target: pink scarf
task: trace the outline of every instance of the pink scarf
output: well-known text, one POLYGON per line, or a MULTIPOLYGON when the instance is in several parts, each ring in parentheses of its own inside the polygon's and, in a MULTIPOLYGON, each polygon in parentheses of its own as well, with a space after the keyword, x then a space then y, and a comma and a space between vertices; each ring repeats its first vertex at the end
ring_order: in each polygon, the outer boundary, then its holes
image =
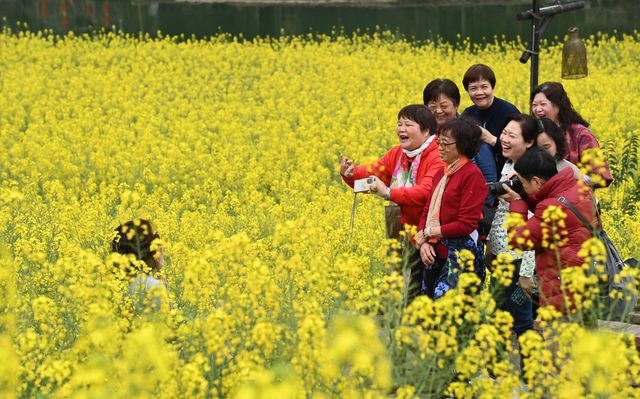
POLYGON ((425 227, 430 227, 432 228, 440 226, 440 213, 443 195, 449 178, 466 164, 470 161, 468 158, 461 155, 459 159, 450 164, 445 166, 444 175, 434 189, 430 203, 425 227))

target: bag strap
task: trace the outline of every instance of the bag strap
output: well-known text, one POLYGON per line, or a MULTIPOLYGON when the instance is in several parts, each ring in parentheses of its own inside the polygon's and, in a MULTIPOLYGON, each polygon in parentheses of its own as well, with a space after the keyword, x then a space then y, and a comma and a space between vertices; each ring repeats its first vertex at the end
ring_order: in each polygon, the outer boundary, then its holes
POLYGON ((600 229, 596 230, 587 220, 582 213, 577 210, 575 206, 568 201, 563 197, 561 196, 556 199, 568 207, 580 220, 583 224, 593 236, 601 240, 605 246, 607 255, 607 261, 605 264, 607 276, 608 274, 609 291, 613 290, 615 275, 620 271, 624 264, 617 251, 617 250, 604 231, 600 229))
POLYGON ((581 212, 578 211, 577 208, 562 196, 555 198, 563 204, 573 212, 579 219, 583 224, 585 228, 591 232, 594 237, 598 235, 596 230, 588 221, 581 212))

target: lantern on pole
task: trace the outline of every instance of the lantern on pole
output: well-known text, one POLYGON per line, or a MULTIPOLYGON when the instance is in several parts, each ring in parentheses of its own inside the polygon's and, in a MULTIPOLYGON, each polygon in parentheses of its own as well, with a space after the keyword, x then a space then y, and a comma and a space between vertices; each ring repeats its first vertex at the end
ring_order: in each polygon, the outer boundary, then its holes
POLYGON ((573 27, 568 30, 569 36, 563 47, 562 60, 562 79, 579 79, 588 76, 587 57, 585 43, 580 38, 578 28, 573 27))
MULTIPOLYGON (((554 16, 562 13, 579 9, 585 7, 585 2, 582 0, 569 2, 564 4, 557 0, 553 5, 545 7, 540 7, 540 0, 532 0, 532 9, 521 12, 516 15, 516 19, 521 20, 532 20, 532 38, 527 49, 525 50, 520 58, 520 62, 525 63, 531 59, 530 89, 532 93, 538 82, 539 58, 539 43, 542 35, 554 16)), ((575 75, 575 78, 586 76, 586 47, 584 51, 585 56, 584 69, 584 76, 575 75)), ((563 58, 563 78, 564 76, 564 56, 563 58)))

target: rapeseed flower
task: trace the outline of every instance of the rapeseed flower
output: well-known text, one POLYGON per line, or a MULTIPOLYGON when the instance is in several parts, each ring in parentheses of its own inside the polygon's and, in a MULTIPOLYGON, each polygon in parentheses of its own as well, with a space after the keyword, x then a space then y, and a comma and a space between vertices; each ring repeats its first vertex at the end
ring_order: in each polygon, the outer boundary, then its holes
MULTIPOLYGON (((395 143, 396 111, 406 104, 420 102, 422 89, 430 77, 448 77, 459 83, 468 66, 481 60, 491 66, 499 77, 498 96, 514 102, 522 111, 528 110, 527 67, 517 62, 522 44, 498 39, 486 45, 412 44, 384 32, 348 37, 293 37, 245 39, 223 34, 203 40, 106 32, 58 37, 49 31, 31 32, 21 27, 17 34, 6 28, 0 35, 0 111, 0 356, 0 397, 31 396, 80 397, 352 397, 413 396, 508 397, 518 384, 518 374, 509 362, 512 316, 500 310, 473 272, 460 276, 460 287, 436 302, 422 296, 405 306, 401 243, 385 239, 382 203, 378 198, 358 195, 352 233, 349 224, 354 197, 338 178, 337 155, 347 153, 360 163, 373 162, 395 143), (108 250, 116 227, 125 220, 151 219, 163 238, 152 245, 164 248, 166 263, 161 276, 168 286, 159 309, 126 293, 132 277, 146 266, 108 250)), ((640 53, 637 35, 618 39, 604 35, 586 40, 592 64, 589 79, 565 84, 577 109, 591 122, 614 172, 633 161, 630 140, 640 129, 640 115, 632 109, 640 82, 632 62, 640 53)), ((617 353, 603 350, 604 339, 575 326, 554 322, 551 309, 540 311, 544 326, 557 330, 562 361, 580 362, 580 369, 562 375, 545 340, 532 334, 525 371, 532 392, 633 396, 639 364, 629 338, 606 336, 617 353), (580 339, 596 348, 579 348, 580 339)), ((637 256, 640 226, 632 168, 622 184, 597 191, 607 224, 621 227, 608 230, 624 256, 637 256)), ((558 246, 564 239, 561 219, 549 214, 548 243, 558 246)), ((511 260, 499 255, 494 276, 503 283, 513 272, 511 260)), ((559 65, 547 61, 540 66, 541 82, 559 76, 559 65)), ((582 274, 570 282, 587 298, 591 282, 582 274)), ((554 60, 562 47, 549 43, 541 55, 554 60)), ((600 262, 593 242, 585 251, 600 262)), ((413 236, 416 227, 407 226, 403 236, 413 236)), ((472 259, 463 252, 461 262, 472 265, 472 259)), ((585 162, 598 162, 602 155, 595 154, 585 162)), ((463 95, 461 109, 472 103, 463 95)))

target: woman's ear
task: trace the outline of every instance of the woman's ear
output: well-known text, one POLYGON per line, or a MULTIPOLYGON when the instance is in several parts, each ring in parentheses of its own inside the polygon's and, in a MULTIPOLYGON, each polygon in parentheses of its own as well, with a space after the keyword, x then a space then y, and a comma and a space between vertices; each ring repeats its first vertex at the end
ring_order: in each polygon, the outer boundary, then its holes
POLYGON ((536 145, 535 139, 534 141, 533 141, 526 143, 525 142, 525 147, 528 149, 534 147, 532 146, 536 145))
POLYGON ((535 181, 535 185, 536 183, 538 191, 546 182, 546 180, 544 180, 537 176, 533 176, 531 180, 531 183, 534 183, 534 179, 536 179, 535 181))

